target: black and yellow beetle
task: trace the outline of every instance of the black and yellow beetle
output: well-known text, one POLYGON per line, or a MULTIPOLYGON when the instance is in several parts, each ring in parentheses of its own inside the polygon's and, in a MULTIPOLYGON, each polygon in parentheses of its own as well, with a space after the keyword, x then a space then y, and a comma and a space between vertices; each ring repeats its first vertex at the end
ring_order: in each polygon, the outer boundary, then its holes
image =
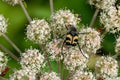
POLYGON ((66 33, 64 41, 62 45, 61 52, 63 49, 63 47, 64 45, 69 46, 74 46, 78 45, 78 47, 80 51, 85 58, 87 58, 81 48, 78 42, 78 34, 85 34, 83 33, 79 33, 75 27, 71 25, 70 24, 69 29, 67 27, 68 31, 67 33, 66 33))
POLYGON ((69 46, 76 46, 78 41, 78 33, 75 27, 71 27, 70 29, 71 30, 67 32, 65 40, 65 44, 69 46))

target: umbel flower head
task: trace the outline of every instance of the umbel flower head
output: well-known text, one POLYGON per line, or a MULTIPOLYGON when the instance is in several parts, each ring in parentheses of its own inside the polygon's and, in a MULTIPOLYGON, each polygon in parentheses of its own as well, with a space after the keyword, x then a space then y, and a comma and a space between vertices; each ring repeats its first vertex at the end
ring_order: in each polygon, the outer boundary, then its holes
POLYGON ((54 34, 58 35, 57 36, 62 34, 63 35, 66 31, 67 29, 66 28, 70 29, 69 28, 70 24, 71 25, 76 27, 80 20, 80 19, 76 13, 76 15, 74 14, 69 10, 60 10, 58 11, 54 14, 51 16, 51 21, 52 21, 51 25, 54 29, 54 34))
POLYGON ((107 9, 111 6, 115 5, 116 0, 89 0, 89 4, 92 5, 96 6, 98 8, 103 9, 107 9))
POLYGON ((119 17, 120 14, 119 13, 120 9, 116 10, 118 9, 114 6, 109 7, 107 10, 106 10, 100 13, 100 22, 104 27, 107 32, 114 33, 120 32, 120 15, 119 17))
POLYGON ((32 21, 31 21, 29 25, 27 27, 27 31, 26 35, 27 33, 27 38, 32 41, 38 44, 42 44, 49 39, 47 38, 50 38, 50 32, 51 30, 48 23, 43 19, 39 20, 41 19, 36 19, 32 21))
POLYGON ((11 5, 14 6, 17 4, 19 4, 20 1, 23 1, 21 0, 1 0, 5 2, 6 2, 11 5))
POLYGON ((58 26, 58 25, 62 27, 69 26, 67 25, 72 25, 76 26, 77 24, 80 20, 81 19, 77 17, 79 16, 75 16, 75 14, 74 14, 69 10, 60 10, 58 11, 54 14, 51 16, 51 20, 53 21, 56 26, 58 26))
POLYGON ((95 54, 97 50, 102 46, 100 46, 101 40, 100 33, 98 32, 94 29, 87 27, 89 28, 84 28, 80 30, 80 34, 81 33, 85 33, 81 35, 81 34, 79 36, 80 40, 79 38, 79 42, 84 52, 88 54, 93 54, 94 53, 95 54))
MULTIPOLYGON (((82 70, 86 68, 88 60, 87 61, 86 57, 83 56, 78 48, 79 47, 74 47, 76 48, 70 48, 68 52, 67 52, 65 57, 64 55, 64 61, 63 62, 68 70, 73 71, 78 69, 82 70)), ((84 55, 86 55, 85 53, 84 55)))
POLYGON ((117 77, 118 73, 118 64, 116 60, 111 57, 103 57, 102 55, 102 57, 98 59, 95 66, 95 70, 97 74, 96 75, 97 77, 101 77, 100 76, 104 78, 111 77, 109 78, 116 77, 117 77))
POLYGON ((7 65, 8 61, 7 57, 4 55, 6 54, 0 51, 0 74, 4 71, 7 65))
POLYGON ((41 68, 45 65, 44 62, 45 58, 44 57, 39 51, 40 50, 34 49, 28 49, 27 51, 21 54, 21 59, 20 63, 23 69, 29 69, 35 72, 36 72, 40 71, 40 67, 41 68))
POLYGON ((8 80, 36 80, 36 75, 33 71, 32 73, 32 70, 26 69, 23 69, 15 71, 11 76, 10 74, 10 79, 8 80))
POLYGON ((50 59, 54 60, 58 60, 62 59, 61 50, 61 46, 62 40, 60 39, 54 39, 50 42, 48 43, 50 44, 46 45, 47 52, 50 53, 50 59))
POLYGON ((116 38, 116 42, 115 51, 116 53, 120 54, 120 36, 117 40, 116 38))
POLYGON ((81 71, 77 70, 74 75, 69 79, 71 80, 96 80, 92 72, 81 71))
POLYGON ((5 33, 6 33, 7 24, 7 20, 5 19, 3 15, 0 14, 0 35, 4 34, 5 33))
POLYGON ((53 72, 48 73, 46 72, 40 76, 40 80, 61 80, 60 77, 57 76, 57 73, 53 72))

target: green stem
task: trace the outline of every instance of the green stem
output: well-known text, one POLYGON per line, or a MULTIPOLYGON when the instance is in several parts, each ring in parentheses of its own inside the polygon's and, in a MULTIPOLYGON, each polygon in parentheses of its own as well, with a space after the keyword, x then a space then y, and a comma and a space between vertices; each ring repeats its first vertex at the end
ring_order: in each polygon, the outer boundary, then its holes
POLYGON ((62 80, 64 80, 65 76, 65 67, 63 63, 63 67, 62 76, 62 80))
POLYGON ((50 9, 52 16, 54 12, 53 0, 49 0, 50 5, 50 9))
POLYGON ((47 55, 47 60, 50 71, 51 72, 53 70, 48 57, 47 55))
POLYGON ((47 61, 50 71, 51 72, 53 70, 49 59, 48 54, 45 49, 45 45, 43 44, 39 45, 39 46, 42 52, 44 51, 45 55, 45 57, 47 61))
POLYGON ((28 12, 25 7, 22 1, 20 1, 20 5, 26 17, 29 22, 29 24, 32 20, 28 13, 28 12))
POLYGON ((61 68, 60 61, 61 60, 57 61, 58 67, 58 73, 60 76, 60 70, 61 68))
POLYGON ((96 8, 95 12, 90 23, 89 27, 93 27, 94 23, 99 12, 99 8, 96 8))
POLYGON ((3 34, 3 36, 14 48, 17 52, 21 54, 23 52, 11 41, 7 35, 3 34))
POLYGON ((67 79, 65 80, 70 80, 71 75, 72 75, 74 74, 70 72, 67 76, 67 79))
POLYGON ((103 39, 107 33, 106 30, 103 34, 102 32, 101 38, 103 39))
POLYGON ((18 57, 11 52, 11 51, 6 48, 1 44, 0 43, 0 48, 7 53, 14 59, 17 61, 19 61, 18 57))
POLYGON ((114 59, 118 58, 116 57, 120 55, 119 53, 116 53, 113 57, 114 59))
POLYGON ((9 80, 5 78, 0 76, 0 80, 9 80))

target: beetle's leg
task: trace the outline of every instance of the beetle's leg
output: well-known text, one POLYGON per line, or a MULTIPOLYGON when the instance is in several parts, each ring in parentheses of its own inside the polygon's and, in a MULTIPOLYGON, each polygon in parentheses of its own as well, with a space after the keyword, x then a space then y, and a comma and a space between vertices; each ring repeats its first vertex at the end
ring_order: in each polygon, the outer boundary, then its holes
POLYGON ((81 48, 78 42, 77 41, 78 47, 82 55, 86 58, 87 58, 85 55, 85 54, 81 48))

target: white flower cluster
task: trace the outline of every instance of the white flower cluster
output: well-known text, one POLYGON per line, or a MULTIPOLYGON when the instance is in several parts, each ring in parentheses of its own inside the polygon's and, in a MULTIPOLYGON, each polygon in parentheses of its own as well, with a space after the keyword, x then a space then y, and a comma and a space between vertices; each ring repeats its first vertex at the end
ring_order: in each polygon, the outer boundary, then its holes
POLYGON ((28 49, 27 51, 21 54, 21 59, 20 63, 23 69, 29 69, 35 72, 36 72, 40 71, 40 67, 41 68, 46 65, 44 63, 45 58, 44 57, 39 51, 40 50, 34 49, 28 49))
POLYGON ((110 6, 107 10, 104 10, 104 11, 100 13, 100 20, 101 24, 103 24, 107 32, 115 33, 120 31, 120 18, 119 14, 120 16, 119 12, 120 14, 120 9, 116 10, 118 9, 114 6, 110 6))
MULTIPOLYGON (((64 61, 63 62, 68 70, 73 71, 77 69, 78 69, 82 70, 87 67, 87 62, 89 61, 85 58, 87 57, 84 57, 78 48, 79 47, 74 47, 76 48, 70 48, 68 54, 67 52, 65 57, 64 55, 64 61)), ((84 55, 85 55, 85 54, 84 53, 84 55)))
POLYGON ((114 5, 116 1, 117 0, 89 0, 89 4, 91 5, 95 5, 96 7, 101 9, 105 9, 109 8, 109 7, 114 5))
POLYGON ((85 53, 89 54, 93 54, 94 53, 95 54, 97 50, 102 46, 100 46, 101 44, 100 45, 101 41, 100 33, 95 30, 96 29, 88 28, 84 28, 80 30, 80 33, 84 33, 85 34, 80 34, 79 37, 80 38, 79 41, 80 45, 85 53))
POLYGON ((115 52, 119 54, 120 54, 120 36, 116 41, 115 52))
POLYGON ((117 6, 118 10, 118 14, 120 17, 120 6, 117 6))
MULTIPOLYGON (((51 25, 53 29, 54 27, 54 34, 58 35, 57 36, 57 37, 62 36, 64 34, 66 34, 64 33, 68 30, 66 28, 70 29, 69 28, 71 25, 75 27, 76 27, 80 20, 80 19, 77 15, 73 14, 70 10, 60 10, 58 11, 54 14, 51 16, 51 25)), ((55 37, 56 37, 56 36, 55 36, 55 37)))
POLYGON ((40 80, 61 80, 60 77, 57 76, 57 73, 53 72, 47 73, 46 71, 44 74, 40 76, 40 80))
POLYGON ((49 37, 50 39, 50 32, 51 30, 49 24, 43 19, 39 20, 41 19, 38 19, 31 21, 29 25, 27 27, 27 31, 26 35, 27 33, 27 38, 32 41, 36 43, 41 44, 48 40, 49 37))
POLYGON ((2 1, 6 2, 11 5, 14 6, 17 4, 19 4, 20 1, 23 1, 21 0, 4 0, 2 1))
POLYGON ((111 77, 113 78, 108 77, 108 78, 103 79, 106 80, 120 80, 120 77, 111 77))
POLYGON ((4 55, 6 54, 0 51, 0 74, 4 71, 7 65, 8 60, 6 56, 4 55))
POLYGON ((0 14, 0 34, 1 36, 3 32, 3 34, 6 33, 6 29, 8 25, 7 26, 7 21, 4 17, 4 16, 0 14))
POLYGON ((47 46, 46 44, 47 52, 51 53, 50 54, 50 58, 53 60, 57 60, 62 59, 61 52, 61 44, 62 40, 60 39, 56 39, 52 40, 47 46))
POLYGON ((74 75, 72 76, 70 80, 96 80, 92 72, 81 71, 77 70, 79 71, 76 71, 74 75))
POLYGON ((15 71, 11 76, 10 74, 10 79, 8 80, 36 80, 36 74, 31 71, 33 70, 24 69, 19 70, 15 71))
POLYGON ((103 57, 102 55, 102 57, 98 59, 95 66, 95 70, 97 74, 95 75, 98 77, 102 76, 104 78, 111 77, 109 78, 116 77, 117 77, 118 73, 118 64, 116 60, 111 57, 103 57))
POLYGON ((58 11, 54 14, 51 16, 51 20, 53 21, 56 26, 58 26, 58 25, 62 27, 70 25, 72 25, 76 26, 77 24, 80 20, 81 19, 76 16, 75 17, 75 13, 74 15, 70 10, 60 10, 58 11))

